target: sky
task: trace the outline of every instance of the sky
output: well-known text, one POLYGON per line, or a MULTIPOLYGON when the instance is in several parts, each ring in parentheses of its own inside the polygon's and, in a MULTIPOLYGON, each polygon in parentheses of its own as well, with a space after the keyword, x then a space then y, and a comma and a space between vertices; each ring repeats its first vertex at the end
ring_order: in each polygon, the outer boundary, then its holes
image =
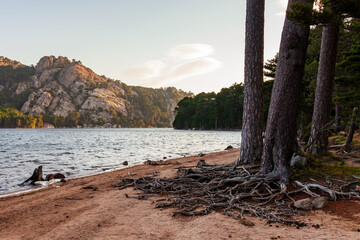
MULTIPOLYGON (((0 55, 19 61, 27 65, 36 64, 42 56, 63 56, 80 61, 99 75, 104 75, 112 79, 119 80, 129 85, 137 85, 156 88, 172 86, 196 94, 200 92, 219 92, 221 88, 228 87, 235 83, 243 82, 244 68, 246 0, 97 0, 32 0, 20 0, 14 1, 0 0, 2 8, 2 17, 0 45, 0 55)), ((265 39, 264 60, 271 59, 278 52, 284 19, 287 0, 267 0, 265 8, 265 39)))

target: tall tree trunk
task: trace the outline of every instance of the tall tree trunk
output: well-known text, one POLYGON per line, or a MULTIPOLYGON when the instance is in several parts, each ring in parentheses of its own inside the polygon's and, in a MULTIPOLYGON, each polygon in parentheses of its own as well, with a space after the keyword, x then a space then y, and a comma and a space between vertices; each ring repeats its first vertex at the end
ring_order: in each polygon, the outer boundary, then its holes
POLYGON ((331 23, 323 27, 321 44, 320 59, 318 70, 316 89, 314 108, 312 119, 312 124, 310 137, 308 142, 309 150, 312 154, 318 154, 327 151, 330 123, 330 117, 332 106, 332 95, 333 91, 336 59, 338 40, 339 28, 336 23, 331 23))
MULTIPOLYGON (((304 72, 305 58, 307 48, 310 29, 309 25, 303 25, 295 23, 286 18, 284 24, 280 46, 279 55, 275 78, 269 110, 264 146, 261 164, 261 173, 266 174, 272 177, 280 179, 283 182, 287 182, 289 177, 288 167, 293 151, 294 144, 296 140, 296 124, 301 86, 304 72)), ((291 3, 296 2, 313 5, 314 0, 289 0, 288 9, 291 3)))
POLYGON ((264 0, 247 0, 246 15, 246 27, 245 50, 245 69, 244 92, 244 105, 241 138, 241 148, 238 163, 249 163, 260 162, 262 151, 262 132, 263 110, 263 60, 264 38, 264 0))
POLYGON ((351 152, 351 143, 353 139, 353 137, 355 130, 356 119, 358 112, 358 108, 356 107, 354 107, 352 116, 351 117, 351 123, 347 137, 345 144, 344 149, 346 152, 351 152))
POLYGON ((336 104, 335 107, 335 132, 339 132, 341 129, 340 113, 341 109, 340 111, 340 107, 339 104, 336 104))

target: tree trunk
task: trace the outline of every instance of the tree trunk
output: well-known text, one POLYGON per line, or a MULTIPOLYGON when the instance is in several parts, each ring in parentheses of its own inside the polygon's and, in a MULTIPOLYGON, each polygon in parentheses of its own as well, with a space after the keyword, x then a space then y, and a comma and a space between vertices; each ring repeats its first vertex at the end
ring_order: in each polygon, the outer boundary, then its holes
MULTIPOLYGON (((294 142, 296 141, 296 124, 301 86, 304 72, 305 58, 307 48, 310 29, 309 25, 303 25, 295 23, 286 18, 283 29, 281 41, 278 61, 275 78, 269 110, 264 146, 261 164, 261 173, 280 179, 283 182, 287 182, 289 177, 288 167, 293 151, 294 142)), ((309 4, 313 4, 314 0, 300 0, 299 3, 309 4)), ((289 0, 288 9, 290 4, 297 1, 293 0, 289 0)))
POLYGON ((358 108, 356 107, 354 107, 352 116, 351 117, 351 123, 347 137, 344 148, 344 151, 349 152, 351 152, 351 142, 352 142, 355 129, 356 119, 358 112, 358 108))
POLYGON ((301 143, 304 136, 304 113, 305 112, 301 111, 300 116, 300 126, 298 132, 298 139, 301 143))
POLYGON ((335 132, 339 132, 341 129, 340 114, 340 110, 341 112, 339 104, 336 104, 335 107, 335 132))
POLYGON ((327 151, 330 123, 330 117, 332 106, 332 95, 333 91, 336 59, 338 40, 339 26, 335 23, 331 23, 323 27, 322 36, 320 58, 318 70, 316 89, 314 108, 312 119, 312 124, 310 137, 308 142, 309 150, 312 154, 318 154, 327 151))
POLYGON ((238 163, 249 163, 260 162, 262 151, 262 132, 263 110, 263 60, 264 38, 264 0, 247 0, 246 17, 245 59, 244 97, 244 105, 241 138, 241 148, 238 163))

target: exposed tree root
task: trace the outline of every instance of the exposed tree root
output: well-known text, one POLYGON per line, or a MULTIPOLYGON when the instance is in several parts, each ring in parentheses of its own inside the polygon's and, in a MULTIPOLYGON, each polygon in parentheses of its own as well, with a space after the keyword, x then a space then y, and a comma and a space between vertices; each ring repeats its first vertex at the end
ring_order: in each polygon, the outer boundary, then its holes
MULTIPOLYGON (((207 164, 204 160, 200 160, 195 168, 181 167, 178 170, 178 176, 173 178, 155 178, 151 177, 131 178, 124 179, 113 186, 121 189, 132 187, 145 193, 131 198, 135 198, 140 200, 147 199, 150 194, 166 194, 168 198, 166 202, 162 199, 158 200, 155 207, 158 208, 176 208, 172 215, 196 216, 206 215, 215 210, 222 210, 226 215, 238 220, 243 224, 249 226, 254 224, 249 220, 245 219, 245 215, 254 216, 265 219, 270 223, 282 223, 301 227, 307 224, 294 220, 291 217, 302 211, 293 207, 294 200, 293 195, 300 193, 306 193, 313 197, 318 196, 323 193, 327 194, 334 200, 339 198, 354 199, 360 199, 359 192, 343 192, 341 188, 339 191, 327 188, 318 184, 306 184, 296 181, 290 192, 287 185, 279 183, 270 177, 255 174, 259 171, 259 166, 243 167, 245 166, 211 165, 207 164)), ((344 185, 343 188, 349 187, 344 185)))

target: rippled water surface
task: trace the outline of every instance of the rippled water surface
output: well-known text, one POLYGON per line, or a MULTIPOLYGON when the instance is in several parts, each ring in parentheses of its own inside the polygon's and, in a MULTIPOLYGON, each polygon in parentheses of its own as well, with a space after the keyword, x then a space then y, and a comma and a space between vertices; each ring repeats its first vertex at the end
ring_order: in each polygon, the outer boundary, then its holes
POLYGON ((185 155, 194 155, 201 152, 205 153, 223 150, 228 144, 239 148, 240 138, 240 132, 232 131, 193 131, 166 129, 1 129, 0 134, 0 195, 22 189, 17 185, 30 176, 35 168, 42 164, 44 175, 57 172, 63 173, 69 178, 95 174, 100 172, 122 168, 123 161, 128 161, 130 166, 142 163, 146 160, 159 160, 164 157, 171 158, 181 157, 185 155))

